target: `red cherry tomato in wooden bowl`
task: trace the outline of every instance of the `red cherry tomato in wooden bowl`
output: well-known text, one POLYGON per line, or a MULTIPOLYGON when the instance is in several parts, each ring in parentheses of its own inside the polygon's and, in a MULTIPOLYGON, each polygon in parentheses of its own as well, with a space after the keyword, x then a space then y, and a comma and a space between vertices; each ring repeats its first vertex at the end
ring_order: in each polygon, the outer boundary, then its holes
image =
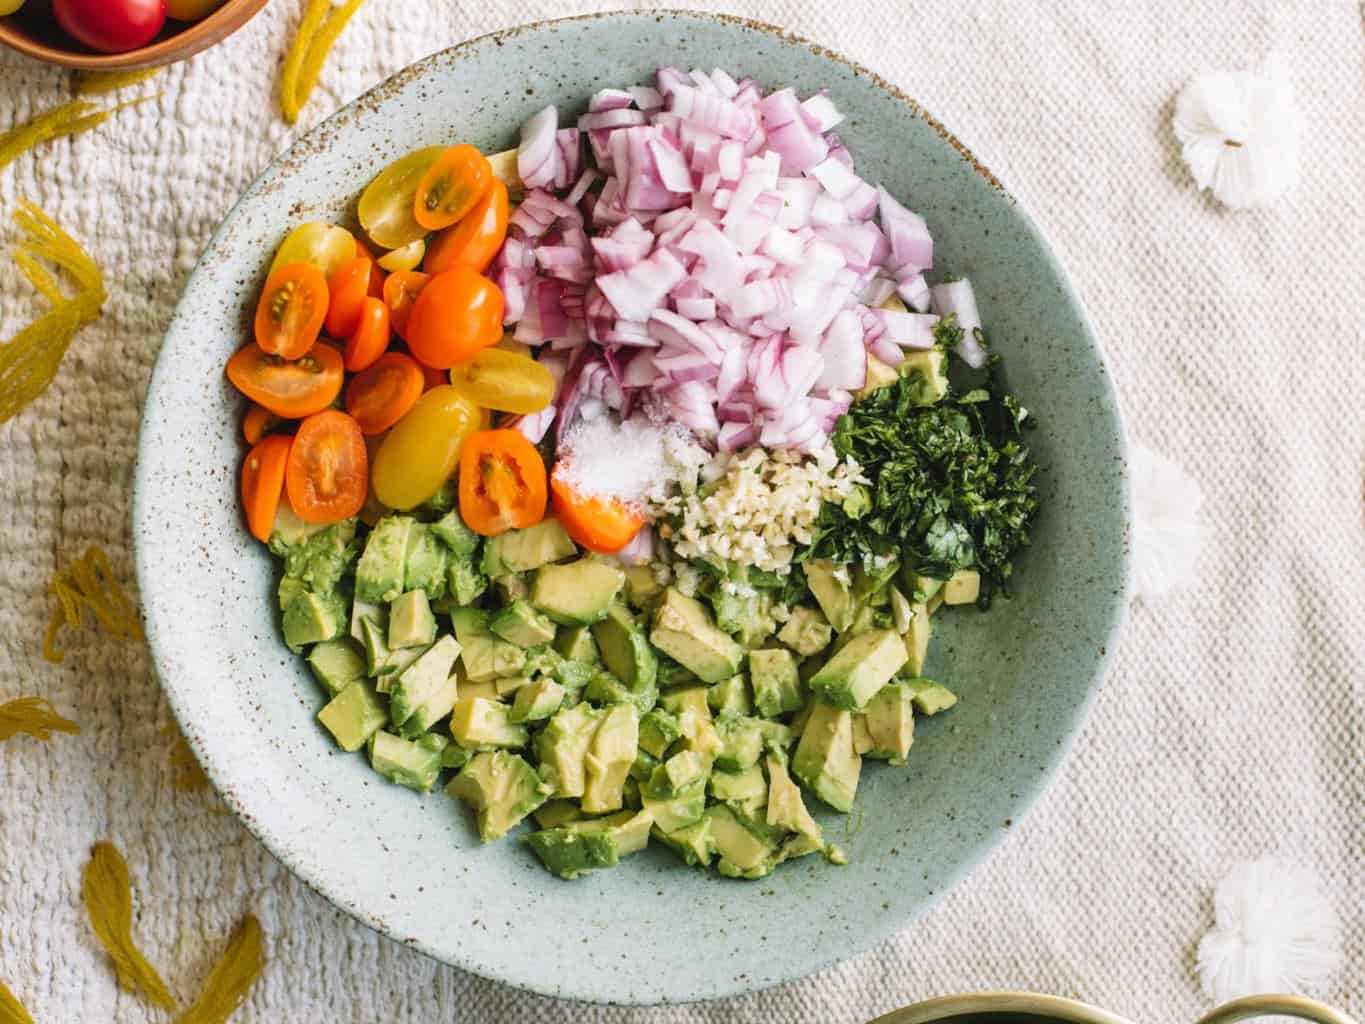
POLYGON ((160 32, 167 18, 166 0, 53 0, 53 13, 63 29, 78 41, 95 50, 111 53, 126 52, 146 45, 160 32))

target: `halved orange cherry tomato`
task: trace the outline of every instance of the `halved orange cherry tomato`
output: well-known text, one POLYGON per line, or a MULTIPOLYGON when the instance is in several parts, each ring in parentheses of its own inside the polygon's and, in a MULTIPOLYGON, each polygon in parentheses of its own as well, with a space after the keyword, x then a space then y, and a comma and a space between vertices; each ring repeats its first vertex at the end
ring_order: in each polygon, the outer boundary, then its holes
POLYGON ((424 393, 436 387, 443 386, 449 384, 447 372, 426 366, 423 364, 417 363, 423 374, 424 380, 423 389, 424 393))
POLYGON ((288 359, 296 359, 306 354, 316 341, 327 313, 329 297, 326 276, 314 263, 300 262, 285 265, 269 275, 257 307, 254 329, 256 342, 264 352, 288 359))
POLYGON ((571 538, 581 546, 598 554, 613 554, 625 547, 645 524, 646 518, 628 504, 615 497, 600 497, 586 494, 571 486, 557 474, 551 480, 554 514, 571 538))
POLYGON ((255 446, 283 420, 275 414, 261 405, 253 403, 248 410, 243 419, 243 434, 248 445, 255 446))
POLYGON ((388 430, 408 412, 423 393, 424 378, 422 369, 416 361, 402 353, 390 352, 382 355, 370 366, 351 380, 346 389, 346 409, 354 417, 364 435, 376 435, 388 430))
POLYGON ((385 272, 378 265, 378 256, 372 248, 362 240, 358 238, 356 242, 356 255, 365 257, 371 260, 372 264, 370 279, 367 294, 376 297, 383 297, 383 287, 386 276, 385 272))
POLYGON ((495 257, 506 237, 509 212, 509 199, 507 186, 495 178, 479 202, 457 223, 433 235, 428 242, 423 268, 427 273, 439 274, 458 266, 465 266, 482 274, 495 257))
POLYGON ((545 466, 540 454, 525 436, 514 430, 485 430, 473 434, 466 443, 461 455, 458 487, 460 514, 467 526, 483 536, 496 536, 509 530, 530 527, 544 518, 547 499, 545 466))
POLYGON ((296 419, 321 411, 331 405, 341 391, 344 375, 342 355, 331 345, 318 342, 306 356, 292 362, 263 353, 258 346, 250 344, 239 350, 228 362, 226 372, 231 383, 248 398, 284 419, 296 419))
POLYGON ((416 271, 399 271, 388 275, 383 286, 383 298, 390 311, 390 320, 392 328, 400 337, 406 339, 407 325, 411 312, 420 293, 430 280, 430 275, 416 271))
POLYGON ((269 542, 285 481, 286 466, 294 438, 287 435, 271 435, 264 438, 251 449, 244 462, 240 482, 243 507, 251 534, 263 542, 269 542))
POLYGON ((342 264, 328 279, 329 303, 324 323, 327 334, 335 338, 346 338, 353 332, 360 317, 362 301, 368 295, 375 264, 366 256, 359 256, 342 264))
POLYGON ((301 423, 289 452, 285 475, 285 486, 293 511, 307 523, 331 523, 354 516, 364 504, 369 488, 368 458, 364 439, 359 426, 350 415, 332 408, 308 417, 301 423))
POLYGON ((359 318, 342 351, 346 370, 352 372, 358 372, 372 365, 387 350, 391 336, 389 307, 380 299, 367 296, 362 299, 359 318))
POLYGON ((445 150, 426 170, 419 182, 414 199, 413 215, 418 224, 429 230, 438 230, 450 227, 470 212, 487 191, 493 178, 489 161, 473 146, 461 144, 445 150))
POLYGON ((408 320, 406 339, 414 356, 429 366, 445 369, 500 341, 502 337, 503 297, 497 286, 471 269, 458 267, 431 278, 418 296, 408 320))

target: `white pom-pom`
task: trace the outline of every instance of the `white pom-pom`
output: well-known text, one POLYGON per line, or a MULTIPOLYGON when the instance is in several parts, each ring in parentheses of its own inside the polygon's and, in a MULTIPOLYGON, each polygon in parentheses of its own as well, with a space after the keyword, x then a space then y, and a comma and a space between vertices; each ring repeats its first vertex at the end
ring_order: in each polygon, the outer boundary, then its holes
POLYGON ((1218 1003, 1254 994, 1282 993, 1299 994, 1326 984, 1341 962, 1340 924, 1314 873, 1297 863, 1272 857, 1237 864, 1215 890, 1215 926, 1199 943, 1197 966, 1204 993, 1218 1003))
POLYGON ((1178 465, 1163 455, 1140 443, 1134 446, 1132 462, 1134 505, 1133 562, 1135 591, 1139 596, 1150 598, 1163 596, 1186 585, 1195 578, 1196 564, 1203 543, 1202 494, 1198 484, 1178 465))
POLYGON ((1210 189, 1219 200, 1233 208, 1264 206, 1279 198, 1299 180, 1300 118, 1288 72, 1274 59, 1259 71, 1207 71, 1193 78, 1178 97, 1172 126, 1182 148, 1182 154, 1200 189, 1210 189))

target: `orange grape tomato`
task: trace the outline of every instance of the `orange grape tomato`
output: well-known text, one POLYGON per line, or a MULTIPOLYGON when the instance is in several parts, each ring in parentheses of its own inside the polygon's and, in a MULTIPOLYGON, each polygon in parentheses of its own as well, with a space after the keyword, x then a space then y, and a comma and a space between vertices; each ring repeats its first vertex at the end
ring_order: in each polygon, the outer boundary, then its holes
POLYGON ((426 170, 419 182, 414 198, 413 215, 418 224, 429 230, 438 230, 450 227, 471 211, 488 190, 493 178, 489 161, 473 145, 459 144, 445 150, 426 170))
POLYGON ((430 366, 446 369, 499 342, 502 337, 503 296, 495 283, 466 267, 458 267, 431 278, 418 296, 408 319, 406 340, 415 357, 430 366))
POLYGON ((482 273, 493 260, 506 238, 509 213, 509 199, 507 186, 495 178, 490 187, 479 201, 458 223, 435 234, 428 242, 423 270, 438 275, 457 266, 465 266, 482 273))
POLYGON ((305 418, 300 425, 289 452, 285 476, 285 486, 291 506, 298 516, 308 523, 331 523, 357 515, 368 494, 369 474, 366 446, 359 425, 349 414, 333 409, 328 409, 305 418))
POLYGON ((345 338, 353 332, 359 319, 362 302, 369 293, 375 263, 366 256, 359 256, 339 266, 328 278, 329 302, 324 324, 327 334, 335 338, 345 338))
POLYGON ((509 530, 530 527, 544 518, 547 499, 546 474, 544 463, 538 449, 517 430, 480 430, 467 441, 461 459, 458 491, 461 517, 472 530, 484 536, 496 536, 509 530))
POLYGON ((367 296, 362 299, 360 316, 356 325, 344 344, 343 355, 346 371, 358 372, 373 364, 388 348, 391 336, 389 307, 380 299, 367 296))
POLYGON ((301 359, 290 361, 266 354, 257 345, 248 344, 230 358, 226 371, 230 382, 249 399, 283 419, 296 419, 321 411, 331 405, 340 393, 344 376, 342 355, 331 345, 318 343, 301 359))
POLYGON ((554 513, 572 539, 586 549, 601 554, 612 554, 624 548, 645 524, 645 517, 628 504, 615 497, 605 498, 586 494, 566 483, 557 473, 551 480, 554 513))
POLYGON ((296 359, 306 354, 316 341, 321 330, 328 310, 328 289, 326 277, 318 266, 312 263, 300 262, 285 265, 269 275, 258 304, 253 332, 257 343, 264 352, 287 359, 296 359))
POLYGON ((387 276, 383 286, 383 298, 389 308, 392 329, 402 338, 406 338, 408 320, 417 298, 430 279, 430 275, 416 271, 399 271, 387 276))
POLYGON ((451 384, 478 404, 486 408, 508 413, 527 414, 538 412, 550 404, 555 392, 555 380, 547 368, 529 357, 496 346, 478 351, 470 358, 453 366, 450 371, 451 384))
POLYGON ((279 416, 259 404, 253 403, 249 408, 243 419, 243 434, 248 445, 254 446, 283 421, 279 416))
POLYGON ((371 270, 368 294, 374 297, 382 297, 382 290, 386 275, 382 268, 378 267, 378 256, 372 247, 360 239, 356 239, 356 256, 369 258, 374 265, 371 270))
POLYGON ((479 428, 481 410, 448 384, 428 390, 385 436, 374 459, 372 481, 376 497, 384 506, 407 511, 424 502, 439 490, 456 470, 466 439, 479 428))
POLYGON ((430 390, 435 387, 446 385, 450 383, 447 372, 426 366, 424 364, 418 363, 417 365, 421 368, 424 378, 424 392, 430 390))
POLYGON ((244 461, 241 476, 241 496, 249 530, 254 537, 263 542, 269 542, 285 481, 286 467, 292 444, 293 438, 287 435, 269 435, 255 444, 244 461))
POLYGON ((352 378, 347 387, 345 401, 347 411, 354 417, 365 435, 378 435, 389 429, 406 414, 423 394, 424 376, 421 366, 408 355, 392 352, 382 355, 369 367, 352 378))

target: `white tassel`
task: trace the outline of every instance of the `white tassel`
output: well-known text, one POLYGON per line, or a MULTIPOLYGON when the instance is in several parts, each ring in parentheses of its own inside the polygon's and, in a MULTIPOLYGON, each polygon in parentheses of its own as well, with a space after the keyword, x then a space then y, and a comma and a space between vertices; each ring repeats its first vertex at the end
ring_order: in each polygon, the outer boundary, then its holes
POLYGON ((1135 590, 1138 596, 1150 599, 1164 596, 1193 582, 1205 532, 1202 517, 1202 493, 1198 484, 1175 462, 1139 442, 1134 445, 1132 464, 1134 503, 1133 561, 1135 590))
POLYGON ((1340 925, 1333 907, 1312 871, 1295 862, 1267 856, 1257 861, 1238 863, 1215 889, 1215 926, 1199 943, 1197 966, 1204 993, 1218 1004, 1252 994, 1285 993, 1296 994, 1323 987, 1339 967, 1342 958, 1340 925))

